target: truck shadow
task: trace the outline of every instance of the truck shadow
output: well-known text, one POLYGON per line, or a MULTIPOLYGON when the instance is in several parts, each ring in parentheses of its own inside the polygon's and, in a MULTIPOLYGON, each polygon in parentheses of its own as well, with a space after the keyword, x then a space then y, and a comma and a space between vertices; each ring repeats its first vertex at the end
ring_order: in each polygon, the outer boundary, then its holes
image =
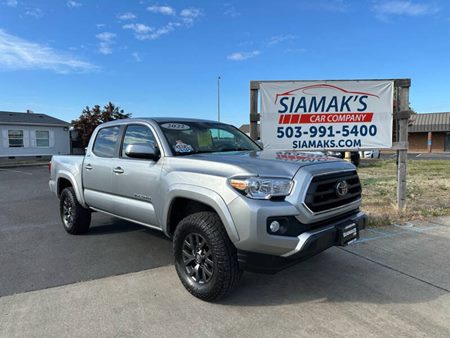
POLYGON ((160 230, 153 229, 131 222, 117 218, 109 216, 103 215, 98 214, 93 217, 92 224, 86 236, 97 236, 111 234, 115 234, 139 231, 147 233, 147 234, 167 241, 171 241, 160 230))
MULTIPOLYGON (((397 304, 410 304, 428 302, 450 293, 444 289, 438 288, 400 272, 377 263, 365 259, 343 249, 334 247, 314 257, 273 275, 254 274, 245 272, 238 288, 229 296, 218 303, 224 306, 278 306, 283 304, 314 303, 333 303, 346 302, 350 303, 397 304)), ((161 232, 154 230, 122 220, 102 216, 102 218, 97 218, 87 236, 112 236, 121 242, 124 240, 131 247, 128 258, 141 260, 144 255, 150 260, 144 264, 137 264, 133 271, 138 271, 156 267, 163 265, 172 264, 173 258, 171 247, 171 241, 161 232), (139 252, 139 255, 130 254, 135 251, 139 252)), ((175 280, 177 274, 173 271, 175 280)))
POLYGON ((97 222, 91 227, 86 235, 89 236, 95 236, 109 234, 120 233, 124 233, 134 231, 138 231, 143 229, 143 227, 134 223, 129 222, 117 219, 117 220, 111 221, 103 223, 97 222))
POLYGON ((245 273, 237 290, 221 302, 222 305, 233 306, 277 306, 283 304, 312 303, 331 303, 342 302, 386 304, 393 303, 407 304, 427 302, 449 293, 445 290, 434 287, 411 277, 358 257, 339 248, 331 248, 331 249, 297 265, 273 275, 265 275, 249 273, 245 273))

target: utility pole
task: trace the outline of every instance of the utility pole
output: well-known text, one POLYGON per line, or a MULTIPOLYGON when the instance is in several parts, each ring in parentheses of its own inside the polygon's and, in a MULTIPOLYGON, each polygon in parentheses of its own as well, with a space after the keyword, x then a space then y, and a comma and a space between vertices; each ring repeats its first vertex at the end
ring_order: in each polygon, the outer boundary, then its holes
POLYGON ((218 118, 218 122, 220 122, 220 82, 221 78, 222 77, 218 76, 217 83, 217 105, 218 103, 217 110, 218 118))

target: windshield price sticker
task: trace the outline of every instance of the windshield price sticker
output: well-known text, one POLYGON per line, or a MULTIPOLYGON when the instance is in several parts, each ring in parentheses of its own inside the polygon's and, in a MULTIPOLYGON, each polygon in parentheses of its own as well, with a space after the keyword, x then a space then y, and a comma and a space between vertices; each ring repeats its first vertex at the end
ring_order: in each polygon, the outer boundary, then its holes
POLYGON ((165 123, 161 125, 163 128, 173 130, 189 130, 190 128, 191 127, 185 124, 177 123, 165 123))
POLYGON ((295 149, 301 150, 390 148, 392 144, 393 81, 338 81, 318 82, 311 81, 307 82, 261 82, 261 139, 266 149, 286 150, 295 149))

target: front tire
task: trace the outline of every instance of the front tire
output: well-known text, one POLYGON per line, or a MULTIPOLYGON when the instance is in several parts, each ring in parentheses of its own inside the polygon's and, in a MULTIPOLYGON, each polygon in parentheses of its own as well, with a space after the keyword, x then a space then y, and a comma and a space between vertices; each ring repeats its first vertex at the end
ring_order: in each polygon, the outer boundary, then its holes
POLYGON ((199 212, 188 216, 181 220, 175 231, 173 244, 174 248, 175 261, 175 265, 179 278, 187 290, 196 297, 206 301, 215 301, 228 294, 236 287, 242 275, 242 270, 240 270, 238 265, 236 249, 230 240, 218 215, 213 212, 199 212))
POLYGON ((89 230, 91 219, 91 211, 81 206, 77 199, 74 191, 72 187, 68 187, 63 190, 60 197, 60 213, 61 219, 65 229, 69 234, 76 235, 85 233, 89 230))

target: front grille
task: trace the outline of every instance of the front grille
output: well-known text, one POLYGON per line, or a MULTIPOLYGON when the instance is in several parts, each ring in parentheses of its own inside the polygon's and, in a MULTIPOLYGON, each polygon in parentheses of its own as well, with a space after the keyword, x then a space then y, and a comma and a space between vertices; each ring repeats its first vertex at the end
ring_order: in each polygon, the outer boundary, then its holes
POLYGON ((327 174, 313 177, 307 192, 305 200, 305 203, 310 210, 314 212, 321 212, 348 204, 356 201, 361 198, 361 185, 356 171, 345 171, 347 172, 327 174), (336 188, 338 183, 345 180, 347 184, 348 191, 344 196, 339 196, 336 188))

